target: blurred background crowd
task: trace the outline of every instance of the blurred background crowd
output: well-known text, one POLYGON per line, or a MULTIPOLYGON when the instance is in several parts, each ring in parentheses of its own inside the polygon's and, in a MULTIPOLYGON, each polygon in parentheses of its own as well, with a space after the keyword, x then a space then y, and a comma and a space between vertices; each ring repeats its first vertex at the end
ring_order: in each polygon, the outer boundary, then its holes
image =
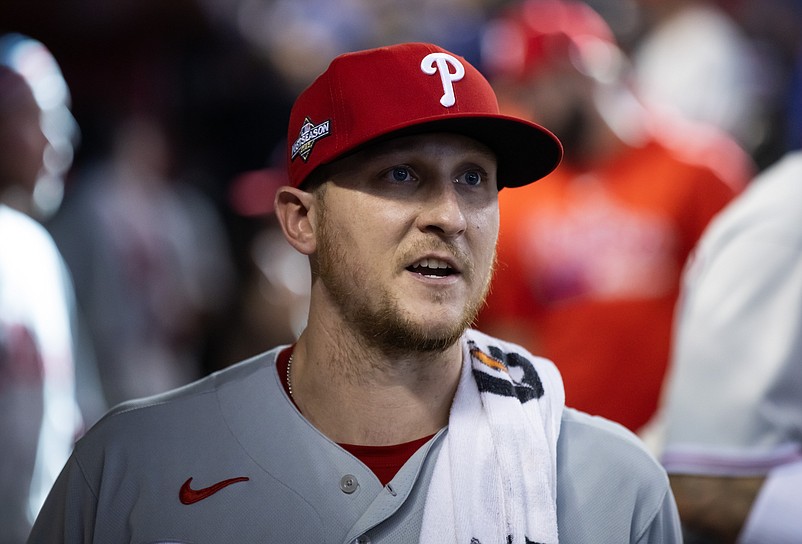
POLYGON ((42 115, 41 163, 29 181, 11 167, 23 159, 12 114, 21 110, 12 76, 0 78, 0 187, 2 204, 45 228, 36 239, 59 248, 52 266, 64 288, 47 294, 37 261, 18 279, 51 309, 59 297, 69 334, 49 367, 44 337, 53 333, 52 316, 44 316, 42 329, 14 303, 2 259, 18 272, 34 246, 0 220, 0 430, 0 486, 13 491, 0 500, 0 526, 20 526, 0 536, 19 543, 27 520, 42 497, 30 482, 51 446, 55 460, 36 485, 46 489, 66 450, 43 440, 42 420, 51 409, 66 440, 72 440, 113 404, 169 389, 296 337, 304 325, 308 279, 305 260, 286 245, 271 215, 273 190, 282 183, 286 125, 292 100, 338 53, 404 41, 431 41, 461 55, 485 72, 496 86, 503 110, 546 124, 565 142, 566 160, 549 188, 532 194, 532 206, 508 202, 510 220, 503 219, 499 273, 516 280, 495 288, 479 325, 554 358, 566 378, 568 404, 612 418, 644 436, 657 411, 670 351, 672 317, 684 264, 709 220, 763 171, 802 144, 802 0, 589 0, 568 15, 550 8, 531 13, 506 0, 122 0, 5 0, 0 7, 0 67, 23 76, 42 115), (48 407, 46 398, 61 387, 76 398, 48 407), (516 262, 520 247, 532 247, 527 262, 516 262), (31 402, 31 391, 45 391, 41 401, 31 402), (515 238, 515 232, 533 233, 530 239, 515 238), (19 369, 33 359, 35 370, 19 369))

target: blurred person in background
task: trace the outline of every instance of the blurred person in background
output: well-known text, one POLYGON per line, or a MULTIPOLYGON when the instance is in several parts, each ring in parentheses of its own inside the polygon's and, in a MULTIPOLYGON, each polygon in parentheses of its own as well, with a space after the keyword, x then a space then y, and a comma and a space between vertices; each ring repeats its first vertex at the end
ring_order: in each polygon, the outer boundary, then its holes
POLYGON ((556 361, 565 380, 567 402, 576 408, 614 420, 640 432, 655 413, 668 360, 673 312, 683 263, 709 220, 743 187, 753 173, 749 157, 736 143, 713 128, 655 117, 639 103, 627 84, 627 64, 604 20, 585 3, 559 0, 534 0, 512 5, 488 26, 483 45, 483 62, 498 93, 502 109, 550 127, 564 143, 566 152, 563 164, 542 183, 516 192, 500 194, 501 221, 498 256, 498 272, 477 326, 485 331, 514 339, 534 352, 556 361))
POLYGON ((28 211, 36 209, 34 194, 45 170, 45 154, 50 144, 45 129, 47 99, 64 84, 53 58, 42 43, 21 35, 0 36, 0 235, 0 543, 16 544, 24 542, 47 493, 67 458, 82 428, 75 387, 75 309, 71 281, 63 261, 51 237, 40 223, 6 203, 28 211))
POLYGON ((776 53, 766 48, 759 48, 735 18, 714 0, 638 0, 642 30, 631 49, 634 82, 642 99, 652 108, 716 126, 732 136, 750 155, 755 156, 771 137, 772 108, 780 90, 776 53))
POLYGON ((49 227, 74 277, 77 298, 83 310, 95 352, 103 390, 110 404, 161 392, 193 380, 203 373, 201 358, 207 327, 228 305, 233 279, 230 251, 216 210, 200 190, 176 177, 172 142, 162 120, 150 112, 134 112, 114 127, 110 157, 81 171, 62 206, 49 227))
POLYGON ((802 541, 802 317, 802 152, 794 151, 763 173, 709 225, 685 271, 670 373, 666 383, 664 418, 665 434, 662 460, 670 475, 689 543, 793 544, 802 541))

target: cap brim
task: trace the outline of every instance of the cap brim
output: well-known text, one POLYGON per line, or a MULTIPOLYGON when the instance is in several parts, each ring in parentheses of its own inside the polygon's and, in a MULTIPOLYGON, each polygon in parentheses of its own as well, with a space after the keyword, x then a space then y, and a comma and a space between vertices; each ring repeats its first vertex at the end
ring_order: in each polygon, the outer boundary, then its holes
POLYGON ((349 154, 371 144, 398 137, 431 132, 449 132, 461 134, 472 138, 484 144, 496 154, 498 163, 497 179, 499 188, 506 187, 519 187, 541 179, 553 171, 560 164, 563 154, 563 148, 557 137, 545 128, 518 118, 501 115, 479 114, 464 114, 459 116, 438 117, 431 120, 415 120, 414 124, 392 128, 380 135, 375 136, 362 144, 355 146, 344 154, 349 154))

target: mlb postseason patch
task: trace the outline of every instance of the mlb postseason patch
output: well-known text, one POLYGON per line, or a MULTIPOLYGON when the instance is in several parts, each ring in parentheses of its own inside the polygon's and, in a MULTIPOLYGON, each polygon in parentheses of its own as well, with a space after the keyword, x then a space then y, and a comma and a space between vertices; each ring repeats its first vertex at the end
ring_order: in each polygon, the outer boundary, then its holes
POLYGON ((324 121, 316 125, 306 116, 304 123, 301 128, 299 136, 292 145, 291 150, 291 161, 300 156, 305 163, 313 148, 316 141, 329 135, 330 133, 330 120, 324 121))

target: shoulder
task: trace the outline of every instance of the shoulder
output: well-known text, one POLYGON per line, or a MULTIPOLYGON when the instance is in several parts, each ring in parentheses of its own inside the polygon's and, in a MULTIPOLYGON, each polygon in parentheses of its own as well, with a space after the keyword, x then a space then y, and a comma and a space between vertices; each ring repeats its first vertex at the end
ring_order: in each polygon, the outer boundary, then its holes
POLYGON ((652 482, 668 485, 668 481, 664 470, 655 458, 636 435, 621 425, 607 419, 589 414, 567 407, 563 413, 558 449, 559 460, 570 463, 581 462, 590 457, 591 451, 594 465, 604 464, 605 477, 614 478, 617 470, 623 470, 630 476, 640 475, 652 482), (593 450, 586 450, 590 445, 593 450))
POLYGON ((728 283, 727 290, 733 281, 742 285, 745 278, 750 281, 776 281, 776 277, 772 276, 775 270, 792 270, 802 247, 802 194, 802 151, 789 155, 756 177, 745 191, 739 195, 714 218, 699 241, 688 267, 685 278, 686 290, 696 285, 702 276, 728 283), (741 271, 749 267, 749 272, 745 277, 741 271), (754 262, 761 262, 762 266, 754 267, 754 262))
POLYGON ((595 542, 674 542, 679 530, 675 507, 666 472, 635 435, 622 426, 600 417, 595 417, 566 407, 563 414, 560 435, 557 448, 558 486, 557 497, 561 538, 568 542, 580 542, 592 535, 595 542))
POLYGON ((79 442, 83 450, 102 444, 107 445, 118 441, 125 442, 146 438, 155 440, 184 436, 202 428, 209 428, 220 416, 220 393, 224 390, 240 388, 254 376, 273 368, 278 348, 272 350, 236 364, 181 387, 157 395, 126 401, 110 409, 89 431, 79 442))
POLYGON ((279 388, 274 366, 278 348, 234 365, 183 387, 150 397, 127 401, 112 408, 76 443, 73 454, 74 462, 79 466, 88 485, 96 494, 109 476, 134 487, 138 478, 148 479, 157 474, 164 476, 186 470, 187 456, 197 452, 207 452, 196 460, 201 464, 206 458, 240 455, 240 445, 234 436, 237 417, 250 421, 260 418, 274 430, 279 419, 270 417, 274 393, 279 388))
POLYGON ((802 150, 788 155, 762 172, 752 181, 747 189, 725 210, 718 222, 731 230, 750 229, 756 231, 768 230, 784 232, 797 240, 802 239, 802 212, 802 181, 802 150))
POLYGON ((49 256, 57 254, 56 246, 46 229, 38 222, 26 215, 5 205, 0 204, 0 232, 5 233, 0 239, 0 250, 4 247, 20 250, 20 255, 24 257, 33 258, 43 254, 49 256))
POLYGON ((39 301, 50 304, 67 296, 64 291, 69 289, 68 272, 57 246, 48 232, 41 224, 28 216, 4 205, 0 205, 0 273, 3 280, 0 284, 0 293, 17 300, 26 299, 29 310, 33 301, 39 301))
POLYGON ((30 233, 37 233, 44 232, 45 228, 33 219, 21 212, 7 205, 0 203, 0 226, 18 229, 25 234, 30 233))

